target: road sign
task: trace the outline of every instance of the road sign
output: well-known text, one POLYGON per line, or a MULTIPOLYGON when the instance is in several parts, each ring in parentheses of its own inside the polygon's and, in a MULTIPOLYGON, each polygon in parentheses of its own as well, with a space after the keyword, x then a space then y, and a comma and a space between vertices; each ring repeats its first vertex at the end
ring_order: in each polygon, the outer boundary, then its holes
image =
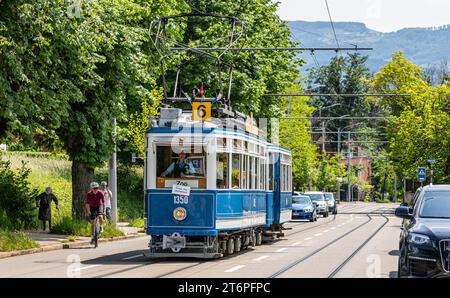
POLYGON ((427 163, 431 164, 436 163, 436 160, 434 159, 427 159, 427 163))
POLYGON ((211 102, 193 102, 192 105, 192 120, 196 120, 209 121, 211 117, 211 102))
POLYGON ((420 167, 418 169, 418 178, 420 182, 424 182, 426 179, 426 168, 420 167))

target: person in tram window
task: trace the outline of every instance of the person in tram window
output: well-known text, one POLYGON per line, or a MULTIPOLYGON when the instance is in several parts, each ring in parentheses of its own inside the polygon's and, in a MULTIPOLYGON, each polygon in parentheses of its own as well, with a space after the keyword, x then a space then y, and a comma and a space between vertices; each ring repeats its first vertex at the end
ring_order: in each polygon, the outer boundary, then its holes
POLYGON ((183 151, 182 151, 178 154, 179 158, 176 162, 172 162, 169 166, 161 175, 162 177, 166 177, 167 175, 171 175, 173 179, 174 178, 178 178, 187 176, 195 174, 195 169, 191 161, 187 160, 186 161, 187 154, 183 151))

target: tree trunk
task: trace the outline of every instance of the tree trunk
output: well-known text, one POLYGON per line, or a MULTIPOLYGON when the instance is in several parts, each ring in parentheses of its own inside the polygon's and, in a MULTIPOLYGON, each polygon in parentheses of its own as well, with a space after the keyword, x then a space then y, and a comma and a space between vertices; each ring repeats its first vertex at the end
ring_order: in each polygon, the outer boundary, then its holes
POLYGON ((89 167, 82 162, 78 161, 73 161, 72 164, 72 215, 73 219, 80 219, 78 220, 86 219, 86 195, 90 188, 90 184, 94 178, 94 169, 89 167))

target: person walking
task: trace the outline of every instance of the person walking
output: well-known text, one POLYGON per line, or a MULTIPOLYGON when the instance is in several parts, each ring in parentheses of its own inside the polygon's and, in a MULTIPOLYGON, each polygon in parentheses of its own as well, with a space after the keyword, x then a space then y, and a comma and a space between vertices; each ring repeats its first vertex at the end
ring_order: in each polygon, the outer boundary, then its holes
POLYGON ((104 202, 106 217, 110 225, 111 223, 111 202, 113 198, 112 192, 110 190, 107 182, 105 181, 103 181, 102 183, 101 181, 102 191, 104 195, 104 202))
POLYGON ((44 190, 46 191, 42 193, 36 197, 36 205, 39 209, 38 219, 42 221, 43 223, 43 229, 45 232, 46 228, 46 223, 48 220, 49 226, 49 232, 51 229, 51 206, 52 200, 55 204, 57 209, 59 210, 58 200, 56 196, 53 194, 53 189, 49 186, 44 190))

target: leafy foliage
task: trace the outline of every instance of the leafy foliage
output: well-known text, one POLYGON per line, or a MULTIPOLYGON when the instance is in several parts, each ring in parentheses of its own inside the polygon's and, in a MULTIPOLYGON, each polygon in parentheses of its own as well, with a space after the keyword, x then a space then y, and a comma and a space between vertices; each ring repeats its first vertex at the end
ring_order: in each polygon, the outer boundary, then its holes
POLYGON ((430 86, 423 78, 421 69, 407 60, 400 51, 393 55, 391 61, 381 69, 372 82, 375 91, 390 93, 406 93, 412 95, 407 97, 388 97, 381 102, 390 112, 394 117, 387 125, 389 144, 386 149, 392 159, 396 173, 401 173, 403 177, 411 179, 417 176, 417 167, 426 165, 426 159, 431 158, 436 158, 435 171, 435 181, 442 182, 449 180, 450 172, 450 118, 448 112, 448 99, 450 95, 450 89, 448 84, 435 87, 430 86))
MULTIPOLYGON (((317 172, 317 147, 312 142, 311 136, 309 132, 310 121, 306 117, 310 115, 314 109, 308 105, 308 100, 303 97, 293 98, 290 104, 286 98, 282 99, 286 110, 290 112, 285 119, 281 119, 279 132, 281 145, 290 149, 292 153, 292 155, 293 188, 297 190, 307 188, 312 181, 316 180, 317 172)), ((294 92, 300 87, 292 87, 286 91, 289 92, 287 93, 294 92)))
POLYGON ((37 194, 37 190, 31 188, 27 180, 30 170, 26 168, 24 163, 17 173, 11 169, 10 162, 4 161, 0 159, 0 217, 7 218, 8 227, 14 229, 28 228, 33 225, 35 213, 35 204, 34 199, 37 194))

